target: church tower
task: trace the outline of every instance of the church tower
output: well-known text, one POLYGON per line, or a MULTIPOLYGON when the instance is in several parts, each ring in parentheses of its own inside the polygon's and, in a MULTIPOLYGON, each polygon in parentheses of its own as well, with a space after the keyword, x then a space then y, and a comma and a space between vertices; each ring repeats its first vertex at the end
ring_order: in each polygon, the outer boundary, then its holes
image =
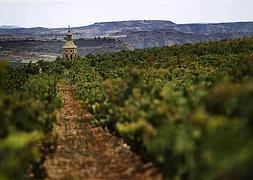
POLYGON ((67 34, 67 39, 66 39, 67 41, 63 48, 64 51, 63 56, 63 57, 67 59, 72 60, 76 57, 77 57, 77 47, 74 43, 72 38, 72 34, 70 30, 69 30, 67 34))

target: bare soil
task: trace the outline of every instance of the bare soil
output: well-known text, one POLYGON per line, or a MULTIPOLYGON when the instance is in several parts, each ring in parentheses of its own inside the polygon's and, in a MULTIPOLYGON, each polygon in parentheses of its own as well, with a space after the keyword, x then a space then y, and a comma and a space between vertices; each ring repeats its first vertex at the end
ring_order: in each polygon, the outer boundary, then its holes
POLYGON ((110 132, 99 127, 94 127, 91 123, 92 116, 82 108, 79 102, 73 98, 73 88, 69 86, 64 86, 59 89, 59 93, 61 94, 63 101, 63 106, 57 115, 58 123, 55 129, 55 132, 58 136, 56 149, 54 154, 48 156, 44 164, 46 171, 48 180, 69 179, 106 179, 115 180, 119 179, 154 180, 159 180, 163 179, 162 177, 152 163, 144 163, 140 156, 131 151, 130 147, 125 144, 123 140, 110 134, 110 132))

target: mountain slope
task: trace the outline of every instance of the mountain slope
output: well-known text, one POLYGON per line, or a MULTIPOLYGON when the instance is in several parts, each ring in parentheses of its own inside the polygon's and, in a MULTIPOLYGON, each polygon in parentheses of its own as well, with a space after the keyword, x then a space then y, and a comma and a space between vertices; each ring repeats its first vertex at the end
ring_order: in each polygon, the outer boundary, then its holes
MULTIPOLYGON (((127 43, 131 48, 143 48, 164 46, 176 44, 193 43, 204 41, 212 41, 224 39, 229 39, 253 36, 253 22, 218 23, 208 24, 176 24, 170 21, 150 20, 141 20, 137 21, 129 21, 107 22, 96 23, 88 26, 70 28, 76 39, 82 38, 109 37, 115 39, 120 39, 127 43)), ((35 28, 0 29, 0 35, 4 35, 8 37, 21 39, 20 38, 40 40, 51 40, 53 39, 64 40, 67 28, 56 28, 52 29, 48 28, 37 27, 35 28)))
POLYGON ((213 33, 236 33, 234 32, 240 33, 244 33, 253 32, 253 22, 236 22, 234 23, 225 23, 207 24, 182 24, 174 26, 173 27, 172 29, 177 30, 182 32, 195 33, 199 33, 203 34, 208 33, 208 34, 213 33))
POLYGON ((13 29, 20 28, 22 27, 10 25, 2 25, 1 27, 0 25, 0 29, 13 29))

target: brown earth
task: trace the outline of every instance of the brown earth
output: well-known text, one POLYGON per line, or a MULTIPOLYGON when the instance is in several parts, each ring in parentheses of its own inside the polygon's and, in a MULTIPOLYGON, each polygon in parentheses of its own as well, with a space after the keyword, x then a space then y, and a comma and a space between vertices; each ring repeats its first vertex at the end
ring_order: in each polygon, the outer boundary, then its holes
POLYGON ((60 179, 106 179, 115 180, 120 179, 155 180, 159 180, 163 179, 155 167, 150 163, 144 163, 140 156, 131 151, 129 146, 124 143, 123 140, 110 134, 108 131, 101 128, 92 126, 90 122, 92 117, 90 114, 81 107, 80 103, 73 98, 73 89, 69 86, 60 88, 59 90, 63 100, 63 106, 57 115, 58 123, 55 129, 55 133, 58 135, 56 151, 53 155, 48 156, 44 164, 47 174, 47 180, 60 179))

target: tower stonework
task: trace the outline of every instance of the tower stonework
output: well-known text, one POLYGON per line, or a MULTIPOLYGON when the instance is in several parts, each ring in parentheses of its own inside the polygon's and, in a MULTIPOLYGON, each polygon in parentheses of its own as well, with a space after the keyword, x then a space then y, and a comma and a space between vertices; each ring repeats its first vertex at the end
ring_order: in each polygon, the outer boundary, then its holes
POLYGON ((72 38, 72 34, 70 30, 69 30, 67 34, 66 43, 63 47, 64 52, 63 53, 63 57, 67 59, 72 60, 77 57, 78 53, 77 51, 77 47, 74 43, 72 38))

